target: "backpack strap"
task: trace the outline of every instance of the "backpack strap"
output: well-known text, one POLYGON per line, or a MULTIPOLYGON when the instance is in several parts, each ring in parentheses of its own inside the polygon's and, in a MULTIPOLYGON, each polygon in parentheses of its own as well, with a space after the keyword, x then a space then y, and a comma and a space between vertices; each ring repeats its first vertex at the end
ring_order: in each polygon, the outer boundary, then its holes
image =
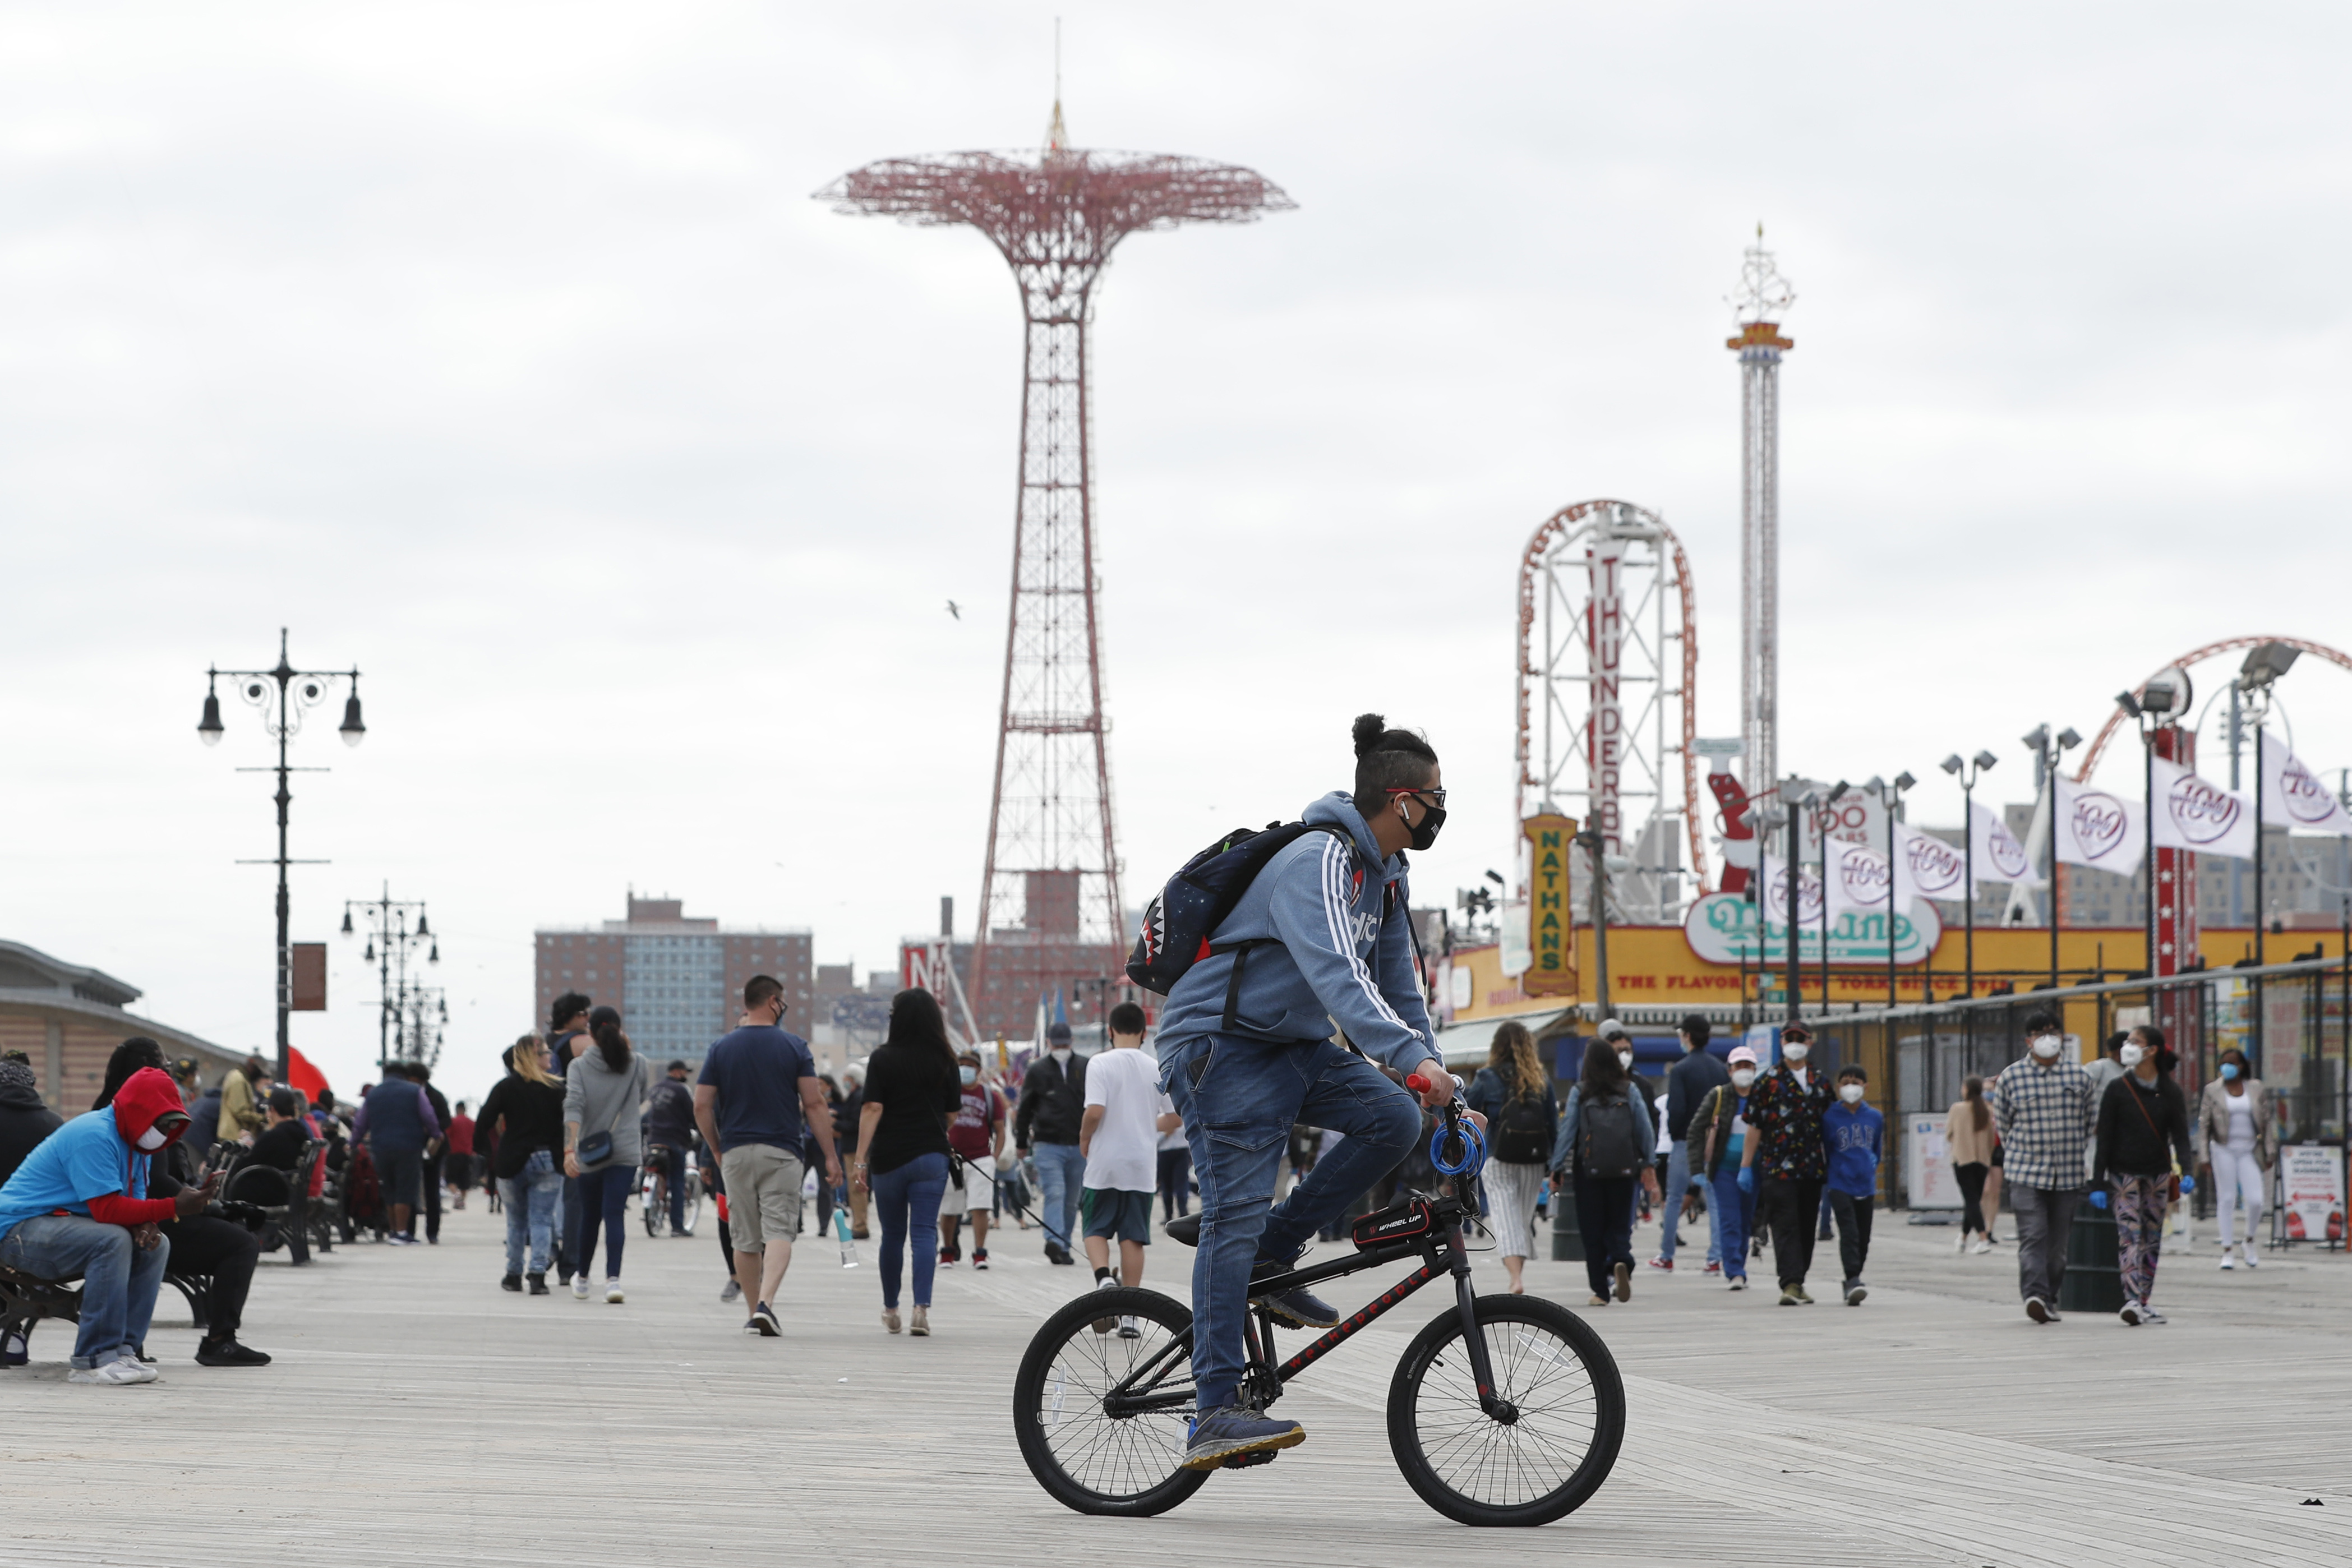
MULTIPOLYGON (((1265 937, 1211 946, 1210 956, 1231 952, 1234 956, 1221 1023, 1221 1031, 1230 1034, 1237 1029, 1237 1007, 1247 955, 1259 947, 1282 945, 1278 937, 1265 937)), ((1307 826, 1307 832, 1326 832, 1353 848, 1352 836, 1338 824, 1319 823, 1307 826)))

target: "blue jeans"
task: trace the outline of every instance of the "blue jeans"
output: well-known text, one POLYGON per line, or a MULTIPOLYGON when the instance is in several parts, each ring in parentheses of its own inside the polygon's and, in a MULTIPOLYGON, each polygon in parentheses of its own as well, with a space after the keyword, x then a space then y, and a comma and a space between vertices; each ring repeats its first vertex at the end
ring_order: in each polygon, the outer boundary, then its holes
POLYGON ((548 1151, 535 1152, 518 1177, 498 1179, 507 1224, 507 1272, 523 1274, 526 1242, 529 1248, 529 1272, 543 1275, 549 1269, 556 1211, 563 1180, 548 1151))
POLYGON ((1041 1186, 1040 1211, 1047 1244, 1071 1250, 1086 1162, 1076 1144, 1038 1143, 1032 1150, 1041 1186))
MULTIPOLYGON (((1677 1139, 1671 1145, 1664 1195, 1664 1225, 1660 1255, 1670 1263, 1675 1258, 1677 1244, 1676 1229, 1684 1194, 1692 1183, 1688 1141, 1677 1139)), ((1707 1208, 1709 1236, 1706 1260, 1709 1264, 1721 1261, 1721 1217, 1719 1205, 1710 1199, 1707 1208)))
POLYGON ((636 1165, 614 1163, 583 1173, 577 1180, 580 1203, 575 1255, 566 1262, 574 1277, 587 1275, 595 1257, 600 1222, 604 1234, 607 1250, 606 1278, 617 1279, 621 1274, 625 1228, 625 1202, 635 1187, 636 1165))
POLYGON ((0 1242, 0 1263, 53 1282, 82 1279, 79 1331, 70 1363, 77 1369, 95 1369, 119 1359, 126 1349, 144 1342, 170 1253, 169 1240, 160 1238, 152 1249, 138 1248, 128 1228, 78 1215, 38 1215, 18 1222, 0 1242))
MULTIPOLYGON (((949 1181, 948 1156, 934 1151, 870 1178, 870 1188, 881 1227, 879 1272, 885 1310, 896 1310, 899 1302, 903 1253, 909 1242, 910 1218, 914 1258, 913 1294, 916 1307, 929 1307, 939 1245, 938 1211, 949 1181)), ((1041 1158, 1045 1148, 1062 1146, 1040 1145, 1041 1158)))
POLYGON ((1198 1408, 1203 1412, 1237 1404, 1250 1275, 1259 1259, 1289 1262, 1318 1230, 1393 1169, 1420 1136, 1423 1121, 1414 1100, 1364 1058, 1330 1041, 1273 1045, 1229 1037, 1208 1035, 1161 1050, 1162 1080, 1182 1117, 1199 1187, 1202 1221, 1193 1279, 1193 1357, 1198 1408), (1297 1121, 1344 1134, 1280 1204, 1268 1207, 1291 1128, 1297 1121))
POLYGON ((1727 1160, 1723 1169, 1710 1180, 1710 1209, 1720 1215, 1720 1258, 1726 1279, 1745 1279, 1757 1205, 1755 1194, 1741 1192, 1737 1182, 1738 1163, 1727 1160))

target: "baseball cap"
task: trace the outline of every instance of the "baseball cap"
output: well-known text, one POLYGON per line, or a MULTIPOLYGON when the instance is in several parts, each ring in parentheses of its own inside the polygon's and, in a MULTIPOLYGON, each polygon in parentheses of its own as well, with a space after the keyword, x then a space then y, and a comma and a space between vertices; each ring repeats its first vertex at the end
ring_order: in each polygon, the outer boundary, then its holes
POLYGON ((1622 1023, 1613 1017, 1602 1022, 1599 1027, 1599 1038, 1607 1039, 1626 1036, 1628 1032, 1622 1023))
POLYGON ((1734 1066, 1745 1064, 1752 1067, 1757 1065, 1757 1058, 1753 1049, 1744 1045, 1733 1048, 1728 1054, 1727 1062, 1734 1066))

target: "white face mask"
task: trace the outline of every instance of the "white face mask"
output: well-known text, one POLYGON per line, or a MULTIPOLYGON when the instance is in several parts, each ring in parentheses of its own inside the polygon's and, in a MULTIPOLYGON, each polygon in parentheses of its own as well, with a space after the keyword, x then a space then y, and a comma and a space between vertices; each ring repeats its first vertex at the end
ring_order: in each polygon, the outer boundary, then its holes
POLYGON ((2146 1054, 2144 1047, 2135 1043, 2123 1046, 2119 1051, 2119 1059, 2122 1065, 2128 1068, 2137 1067, 2145 1059, 2146 1054))
POLYGON ((1809 1043, 1801 1041, 1784 1042, 1782 1053, 1786 1060, 1792 1063, 1802 1063, 1810 1054, 1809 1043))
POLYGON ((142 1151, 151 1152, 160 1149, 168 1142, 168 1136, 161 1128, 152 1127, 136 1139, 136 1147, 142 1151))
POLYGON ((2053 1059, 2058 1056, 2062 1043, 2061 1038, 2053 1035, 2043 1035, 2035 1037, 2032 1043, 2032 1050, 2034 1056, 2045 1061, 2053 1059))
POLYGON ((1841 1100, 1849 1105, 1858 1103, 1864 1096, 1865 1087, 1860 1084, 1849 1082, 1839 1087, 1838 1092, 1841 1100))
POLYGON ((1049 1053, 1058 1065, 1066 1065, 1072 1055, 1072 1047, 1065 1046, 1052 1047, 1049 1053))
POLYGON ((1633 1062, 1633 1053, 1630 1050, 1620 1050, 1617 1054, 1621 1066, 1630 1070, 1633 1062))
POLYGON ((1743 1068, 1732 1071, 1731 1080, 1735 1088, 1744 1092, 1751 1087, 1756 1077, 1754 1068, 1743 1068))

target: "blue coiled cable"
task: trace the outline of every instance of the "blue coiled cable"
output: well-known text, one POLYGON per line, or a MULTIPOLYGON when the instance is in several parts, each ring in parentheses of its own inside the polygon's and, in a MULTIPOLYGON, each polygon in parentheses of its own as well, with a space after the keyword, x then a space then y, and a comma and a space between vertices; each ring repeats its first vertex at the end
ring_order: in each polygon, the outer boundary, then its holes
POLYGON ((1450 1127, 1444 1120, 1433 1129, 1429 1152, 1431 1163, 1436 1171, 1448 1175, 1475 1175, 1482 1170, 1487 1156, 1486 1142, 1476 1123, 1465 1115, 1450 1127), (1449 1163, 1444 1152, 1446 1147, 1458 1134, 1464 1153, 1458 1162, 1449 1163))

